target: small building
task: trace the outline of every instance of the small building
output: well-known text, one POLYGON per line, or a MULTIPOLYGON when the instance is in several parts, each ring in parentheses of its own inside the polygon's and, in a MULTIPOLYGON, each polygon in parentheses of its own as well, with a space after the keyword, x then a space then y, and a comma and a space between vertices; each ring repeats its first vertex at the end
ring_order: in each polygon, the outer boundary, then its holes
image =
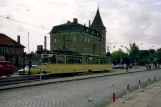
POLYGON ((92 24, 91 25, 89 20, 89 26, 87 27, 86 25, 82 25, 78 23, 78 19, 76 18, 73 19, 73 22, 67 21, 67 23, 56 26, 53 27, 50 33, 50 50, 52 51, 56 50, 65 51, 71 52, 69 51, 76 52, 87 55, 94 55, 99 56, 106 55, 106 27, 104 26, 100 15, 99 8, 98 8, 92 24))
POLYGON ((16 41, 4 34, 1 34, 0 32, 0 60, 3 61, 1 60, 5 61, 9 61, 15 65, 15 66, 19 67, 23 67, 24 61, 24 50, 25 46, 21 45, 20 42, 20 36, 17 36, 17 41, 16 41))

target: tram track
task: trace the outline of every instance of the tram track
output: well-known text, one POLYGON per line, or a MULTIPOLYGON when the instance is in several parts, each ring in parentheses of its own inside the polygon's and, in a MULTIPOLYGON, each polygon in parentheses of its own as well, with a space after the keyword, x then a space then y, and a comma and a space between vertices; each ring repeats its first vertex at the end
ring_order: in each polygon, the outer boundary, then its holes
MULTIPOLYGON (((1 78, 0 79, 0 86, 4 86, 17 84, 31 82, 35 81, 39 81, 40 79, 40 75, 28 75, 24 76, 11 77, 1 78)), ((44 75, 41 75, 41 79, 43 80, 52 79, 67 78, 67 77, 80 76, 86 75, 99 74, 107 73, 108 72, 101 72, 100 71, 98 72, 82 73, 76 74, 64 74, 52 75, 52 76, 48 74, 44 75)), ((114 71, 111 71, 109 72, 108 73, 112 72, 114 71)), ((135 72, 130 72, 133 73, 135 72)))
MULTIPOLYGON (((0 86, 4 86, 9 85, 17 84, 29 82, 38 81, 40 80, 40 75, 28 75, 24 76, 20 76, 12 77, 0 78, 0 86)), ((96 73, 86 73, 72 74, 67 74, 69 75, 65 74, 52 75, 46 74, 48 75, 41 75, 41 79, 44 80, 51 79, 55 79, 69 77, 78 76, 89 75, 98 73, 98 72, 94 72, 96 73)), ((103 73, 104 72, 100 72, 99 73, 103 73)))
MULTIPOLYGON (((0 78, 0 86, 2 86, 14 84, 24 83, 27 82, 38 81, 40 77, 39 75, 33 75, 31 76, 24 76, 14 77, 4 78, 0 78)), ((42 75, 42 79, 45 80, 46 79, 50 79, 50 75, 42 75)))

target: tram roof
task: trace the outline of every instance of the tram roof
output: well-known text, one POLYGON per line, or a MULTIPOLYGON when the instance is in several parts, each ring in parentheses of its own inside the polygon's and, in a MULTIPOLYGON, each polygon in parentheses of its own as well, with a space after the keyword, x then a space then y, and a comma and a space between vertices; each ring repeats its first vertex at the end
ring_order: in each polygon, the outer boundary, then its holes
POLYGON ((46 52, 48 53, 41 54, 44 55, 50 55, 48 54, 52 55, 50 54, 61 55, 68 55, 77 56, 81 56, 94 57, 108 57, 106 56, 94 55, 85 53, 81 53, 70 51, 57 50, 53 50, 51 51, 46 52))

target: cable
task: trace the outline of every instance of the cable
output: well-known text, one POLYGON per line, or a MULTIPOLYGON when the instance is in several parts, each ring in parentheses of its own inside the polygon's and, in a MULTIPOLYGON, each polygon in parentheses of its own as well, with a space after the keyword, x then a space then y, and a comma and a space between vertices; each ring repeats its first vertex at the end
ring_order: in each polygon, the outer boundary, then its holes
POLYGON ((11 19, 8 15, 7 17, 1 16, 0 17, 5 19, 10 20, 17 22, 26 24, 31 26, 38 27, 40 28, 41 26, 36 25, 25 22, 20 21, 13 19, 11 19))
MULTIPOLYGON (((42 29, 46 28, 43 24, 39 26, 40 25, 37 25, 25 22, 13 19, 11 19, 8 15, 7 17, 1 16, 0 17, 1 18, 2 18, 13 21, 25 24, 38 28, 44 28, 42 29)), ((51 29, 51 28, 50 27, 50 29, 51 29)))
MULTIPOLYGON (((34 32, 38 33, 43 36, 46 36, 44 35, 48 34, 50 33, 43 33, 36 31, 24 29, 20 29, 21 31, 20 31, 13 29, 7 28, 7 26, 4 26, 0 25, 1 28, 13 31, 18 32, 23 32, 23 31, 30 32, 34 32)), ((47 35, 47 36, 48 36, 49 35, 47 35)))
MULTIPOLYGON (((142 41, 150 40, 154 39, 161 38, 161 36, 156 36, 158 37, 149 38, 138 40, 137 41, 142 41)), ((110 45, 122 43, 131 43, 129 42, 117 42, 115 43, 108 44, 108 43, 106 44, 110 45)), ((137 42, 135 41, 133 41, 131 42, 137 42)))
MULTIPOLYGON (((13 19, 11 19, 11 18, 7 16, 8 17, 0 16, 2 18, 13 21, 25 24, 39 28, 43 27, 44 30, 44 26, 41 25, 41 26, 36 25, 25 22, 13 19)), ((154 39, 161 38, 160 36, 158 37, 156 37, 144 39, 138 40, 139 41, 144 41, 142 40, 146 41, 144 40, 150 40, 154 39)), ((108 44, 107 42, 108 46, 109 45, 123 43, 130 43, 128 42, 117 42, 115 43, 108 44)), ((33 32, 38 32, 37 31, 28 30, 28 31, 33 32)), ((39 32, 37 33, 44 34, 39 32)), ((132 41, 135 42, 137 41, 132 41)), ((10 28, 10 30, 11 30, 11 29, 10 28)))

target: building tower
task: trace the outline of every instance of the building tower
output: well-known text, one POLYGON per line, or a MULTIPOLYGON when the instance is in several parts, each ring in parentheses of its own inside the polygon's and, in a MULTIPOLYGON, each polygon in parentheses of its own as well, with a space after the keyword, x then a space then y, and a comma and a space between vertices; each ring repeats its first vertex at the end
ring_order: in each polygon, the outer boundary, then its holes
POLYGON ((98 45, 100 48, 100 55, 105 55, 106 53, 106 28, 103 23, 101 16, 100 17, 99 6, 96 13, 96 14, 92 23, 90 27, 91 28, 97 30, 101 35, 100 39, 100 43, 98 45))

